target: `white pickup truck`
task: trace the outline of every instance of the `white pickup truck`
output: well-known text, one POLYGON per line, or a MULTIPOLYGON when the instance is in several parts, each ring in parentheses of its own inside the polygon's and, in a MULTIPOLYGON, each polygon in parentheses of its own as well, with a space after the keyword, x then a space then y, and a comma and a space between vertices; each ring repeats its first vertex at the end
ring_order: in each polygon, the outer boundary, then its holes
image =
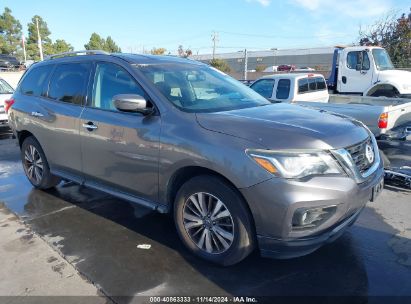
POLYGON ((3 127, 8 127, 8 118, 7 114, 5 110, 5 100, 8 100, 12 95, 14 91, 13 89, 4 79, 0 78, 0 128, 3 127))
POLYGON ((301 74, 296 74, 280 74, 265 76, 255 81, 250 87, 263 96, 273 102, 286 102, 309 106, 320 109, 352 117, 364 123, 373 133, 377 137, 405 138, 411 129, 411 99, 399 98, 375 97, 348 95, 329 95, 324 77, 320 74, 309 73, 301 74))

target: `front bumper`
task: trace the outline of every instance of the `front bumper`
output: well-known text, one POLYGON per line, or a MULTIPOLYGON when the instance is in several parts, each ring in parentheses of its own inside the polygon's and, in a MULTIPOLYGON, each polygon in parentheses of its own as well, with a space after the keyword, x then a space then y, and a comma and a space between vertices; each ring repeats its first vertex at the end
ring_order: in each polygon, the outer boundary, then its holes
POLYGON ((350 177, 314 177, 306 181, 289 180, 274 178, 264 182, 248 188, 240 189, 243 195, 249 204, 255 223, 259 247, 263 256, 279 258, 290 258, 304 255, 314 251, 326 243, 333 241, 341 235, 345 229, 354 223, 366 204, 371 199, 373 187, 377 185, 383 179, 384 173, 381 162, 379 168, 363 183, 358 184, 350 177), (317 207, 334 205, 338 208, 331 218, 316 228, 297 231, 292 229, 292 218, 296 209, 306 207, 317 207))

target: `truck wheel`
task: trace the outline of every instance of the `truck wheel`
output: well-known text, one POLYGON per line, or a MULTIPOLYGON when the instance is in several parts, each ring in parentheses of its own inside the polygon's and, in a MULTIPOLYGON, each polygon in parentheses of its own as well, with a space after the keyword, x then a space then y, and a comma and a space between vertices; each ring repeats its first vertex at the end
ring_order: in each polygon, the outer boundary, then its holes
POLYGON ((395 98, 399 98, 400 96, 398 92, 394 89, 390 90, 378 90, 376 91, 372 94, 369 96, 376 97, 384 97, 395 98))
POLYGON ((60 183, 61 179, 51 174, 47 160, 45 155, 39 143, 34 137, 31 136, 26 138, 23 142, 21 150, 21 157, 24 170, 26 175, 30 182, 35 188, 42 189, 48 189, 54 187, 60 183))
POLYGON ((204 259, 221 265, 228 266, 238 263, 250 254, 254 248, 255 240, 255 234, 250 213, 247 208, 243 199, 235 189, 221 178, 206 175, 192 178, 183 185, 178 192, 175 200, 174 211, 174 217, 179 237, 188 249, 196 255, 204 259))

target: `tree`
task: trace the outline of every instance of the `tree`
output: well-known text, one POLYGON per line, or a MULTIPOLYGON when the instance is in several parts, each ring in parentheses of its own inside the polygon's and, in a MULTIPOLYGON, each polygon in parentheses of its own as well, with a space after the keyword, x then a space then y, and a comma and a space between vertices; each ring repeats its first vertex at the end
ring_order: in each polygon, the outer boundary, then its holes
POLYGON ((39 54, 38 41, 37 27, 36 23, 36 19, 38 19, 39 30, 42 42, 43 54, 46 55, 50 55, 54 53, 52 41, 50 37, 51 33, 48 27, 46 22, 39 15, 35 15, 30 23, 28 23, 28 36, 26 46, 27 55, 29 59, 39 60, 40 56, 39 54))
POLYGON ((19 45, 21 41, 22 33, 22 27, 20 22, 11 14, 12 12, 7 6, 1 16, 0 14, 0 54, 16 54, 19 45))
POLYGON ((149 52, 153 55, 163 55, 165 54, 167 50, 164 48, 154 48, 149 52))
POLYGON ((192 51, 189 49, 184 50, 183 46, 181 45, 179 45, 178 50, 178 56, 186 58, 192 55, 192 51))
POLYGON ((52 47, 55 54, 60 53, 69 52, 74 50, 74 48, 68 43, 64 40, 60 39, 58 39, 53 43, 52 47))
POLYGON ((255 69, 257 73, 258 72, 263 72, 266 68, 266 66, 264 65, 257 65, 255 69))
POLYGON ((107 37, 107 39, 102 38, 99 34, 93 32, 88 43, 83 46, 88 50, 101 50, 113 53, 117 52, 121 52, 121 50, 110 36, 107 37))
POLYGON ((364 30, 360 28, 360 36, 359 41, 360 45, 372 45, 384 47, 386 49, 394 63, 400 66, 410 65, 411 51, 411 9, 408 15, 404 13, 398 18, 393 12, 364 30))
POLYGON ((227 62, 221 59, 213 59, 211 60, 210 60, 209 64, 215 68, 216 68, 225 73, 229 73, 231 70, 231 69, 227 62))
POLYGON ((96 33, 92 33, 92 34, 88 43, 84 45, 85 49, 88 50, 104 50, 105 48, 105 39, 101 37, 96 33))
POLYGON ((109 35, 106 40, 105 46, 105 50, 108 52, 113 53, 120 53, 121 51, 120 47, 118 46, 117 45, 114 41, 109 35))

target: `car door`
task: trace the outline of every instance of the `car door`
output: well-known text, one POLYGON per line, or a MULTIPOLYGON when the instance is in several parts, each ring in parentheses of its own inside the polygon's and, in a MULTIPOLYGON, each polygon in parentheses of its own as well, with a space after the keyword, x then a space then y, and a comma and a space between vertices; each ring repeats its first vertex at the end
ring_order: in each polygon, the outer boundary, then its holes
POLYGON ((71 62, 56 65, 49 82, 47 97, 41 101, 42 109, 38 114, 43 124, 41 144, 45 151, 48 160, 53 170, 64 176, 66 175, 75 180, 79 179, 82 169, 81 151, 79 134, 80 124, 80 115, 83 109, 86 94, 92 66, 90 62, 71 62))
POLYGON ((112 100, 116 94, 137 94, 148 98, 141 87, 126 69, 112 62, 96 62, 93 83, 89 89, 90 93, 88 103, 81 116, 81 141, 83 164, 83 170, 86 180, 86 184, 106 190, 118 191, 153 201, 157 201, 158 195, 159 141, 161 120, 158 112, 145 116, 139 113, 121 112, 116 109, 112 100))
POLYGON ((352 51, 347 53, 346 61, 346 66, 343 66, 339 75, 339 83, 341 84, 341 88, 340 92, 353 93, 362 93, 371 86, 373 77, 372 69, 370 67, 370 59, 367 51, 352 51))

